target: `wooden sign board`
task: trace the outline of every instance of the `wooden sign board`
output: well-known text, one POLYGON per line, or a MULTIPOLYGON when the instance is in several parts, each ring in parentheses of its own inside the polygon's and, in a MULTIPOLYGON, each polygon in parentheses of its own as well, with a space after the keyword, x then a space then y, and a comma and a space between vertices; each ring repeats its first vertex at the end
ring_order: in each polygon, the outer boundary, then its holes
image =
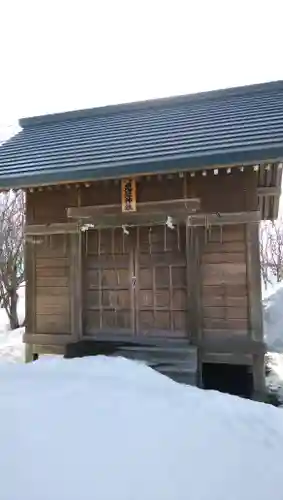
POLYGON ((137 209, 136 204, 136 183, 135 179, 123 179, 121 184, 122 194, 122 212, 136 212, 137 209))

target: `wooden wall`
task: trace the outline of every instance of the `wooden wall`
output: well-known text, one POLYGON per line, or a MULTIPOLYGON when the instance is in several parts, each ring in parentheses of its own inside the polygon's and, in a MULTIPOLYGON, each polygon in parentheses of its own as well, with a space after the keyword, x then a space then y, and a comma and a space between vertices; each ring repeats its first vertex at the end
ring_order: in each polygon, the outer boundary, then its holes
POLYGON ((248 287, 247 278, 246 255, 245 225, 228 225, 226 226, 205 230, 204 238, 203 253, 201 258, 202 308, 202 318, 203 338, 221 338, 221 335, 231 335, 237 333, 237 335, 246 335, 248 328, 248 287))
MULTIPOLYGON (((203 242, 200 265, 201 287, 201 323, 202 339, 219 339, 223 336, 236 335, 245 336, 249 328, 249 323, 246 234, 244 225, 235 225, 203 231, 203 242)), ((27 331, 38 334, 72 335, 71 313, 74 299, 71 281, 72 266, 71 235, 55 235, 44 238, 43 244, 28 245, 27 264, 27 296, 28 300, 27 331)), ((176 199, 184 196, 201 198, 201 210, 205 213, 253 211, 258 207, 257 192, 257 174, 251 170, 242 172, 238 169, 232 171, 230 175, 221 170, 217 176, 211 172, 204 177, 200 173, 193 177, 182 178, 176 175, 171 178, 163 178, 154 177, 137 182, 137 201, 152 201, 164 199, 176 199)), ((27 193, 27 224, 44 224, 68 221, 66 210, 69 207, 120 203, 120 183, 109 182, 96 182, 88 187, 64 186, 51 190, 45 189, 27 193)), ((89 330, 93 329, 87 322, 89 330)))
MULTIPOLYGON (((193 177, 180 178, 177 174, 171 178, 152 176, 137 182, 137 198, 138 202, 177 199, 185 196, 192 197, 199 197, 201 201, 201 211, 206 213, 225 212, 238 212, 248 210, 256 210, 258 206, 257 191, 257 173, 252 170, 241 171, 236 169, 229 174, 221 170, 217 176, 210 173, 204 177, 200 173, 193 177)), ((66 207, 115 204, 121 203, 120 188, 120 183, 111 181, 93 183, 90 187, 62 186, 57 189, 36 191, 27 193, 27 224, 42 224, 60 222, 67 222, 66 207)))
POLYGON ((70 290, 69 286, 70 282, 69 235, 53 235, 44 237, 41 244, 42 237, 38 237, 35 241, 39 242, 35 244, 36 274, 36 298, 35 302, 36 312, 36 331, 39 333, 71 333, 70 316, 70 290))

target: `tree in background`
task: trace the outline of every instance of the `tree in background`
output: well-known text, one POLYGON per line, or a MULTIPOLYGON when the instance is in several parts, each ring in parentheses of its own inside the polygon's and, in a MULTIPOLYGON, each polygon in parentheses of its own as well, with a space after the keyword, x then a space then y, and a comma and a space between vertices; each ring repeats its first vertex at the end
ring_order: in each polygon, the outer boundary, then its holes
POLYGON ((262 222, 260 230, 260 250, 261 268, 263 281, 266 288, 269 283, 280 282, 283 280, 283 222, 282 217, 273 222, 267 221, 262 222))
POLYGON ((17 311, 18 295, 18 289, 24 280, 24 224, 25 202, 25 197, 23 191, 9 192, 0 194, 0 245, 1 251, 0 260, 0 305, 5 308, 10 322, 11 330, 20 327, 17 311))

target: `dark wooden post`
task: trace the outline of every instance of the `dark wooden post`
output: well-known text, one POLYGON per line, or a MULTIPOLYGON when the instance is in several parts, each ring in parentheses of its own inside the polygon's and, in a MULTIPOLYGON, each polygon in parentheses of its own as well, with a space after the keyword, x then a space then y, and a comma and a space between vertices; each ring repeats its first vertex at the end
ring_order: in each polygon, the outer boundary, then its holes
POLYGON ((72 341, 77 341, 82 338, 83 331, 83 306, 82 289, 83 285, 82 280, 82 232, 79 231, 70 235, 70 298, 71 302, 70 306, 71 312, 71 325, 72 341))
MULTIPOLYGON (((246 224, 246 237, 247 259, 247 273, 248 295, 249 317, 250 335, 253 341, 264 342, 263 333, 262 300, 261 293, 260 255, 259 248, 259 223, 254 222, 246 224)), ((253 354, 253 373, 254 395, 254 399, 261 400, 264 398, 265 390, 265 379, 264 358, 264 354, 253 354)))
MULTIPOLYGON (((202 321, 201 298, 201 257, 203 242, 203 227, 194 227, 186 226, 186 247, 187 269, 187 300, 188 322, 188 335, 192 344, 197 346, 200 345, 202 336, 202 321)), ((201 386, 201 374, 200 357, 198 354, 198 379, 197 383, 201 386)))
MULTIPOLYGON (((25 262, 26 284, 25 293, 26 315, 25 319, 26 331, 27 334, 34 334, 36 331, 36 236, 32 236, 25 240, 25 262)), ((30 362, 34 360, 33 345, 27 343, 25 346, 25 362, 30 362)))

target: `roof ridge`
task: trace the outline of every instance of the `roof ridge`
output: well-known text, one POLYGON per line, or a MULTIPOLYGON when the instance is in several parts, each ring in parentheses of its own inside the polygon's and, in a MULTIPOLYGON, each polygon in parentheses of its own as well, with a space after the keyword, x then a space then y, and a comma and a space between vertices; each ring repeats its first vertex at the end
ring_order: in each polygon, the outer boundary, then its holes
POLYGON ((196 102, 205 100, 224 99, 227 97, 234 97, 242 95, 253 94, 260 92, 272 92, 278 90, 283 90, 283 80, 262 83, 228 88, 181 95, 152 99, 127 103, 109 105, 79 110, 56 113, 23 118, 19 122, 22 128, 31 127, 50 123, 84 118, 88 118, 96 116, 102 116, 124 112, 136 111, 142 109, 159 108, 165 106, 172 106, 192 102, 196 102))

